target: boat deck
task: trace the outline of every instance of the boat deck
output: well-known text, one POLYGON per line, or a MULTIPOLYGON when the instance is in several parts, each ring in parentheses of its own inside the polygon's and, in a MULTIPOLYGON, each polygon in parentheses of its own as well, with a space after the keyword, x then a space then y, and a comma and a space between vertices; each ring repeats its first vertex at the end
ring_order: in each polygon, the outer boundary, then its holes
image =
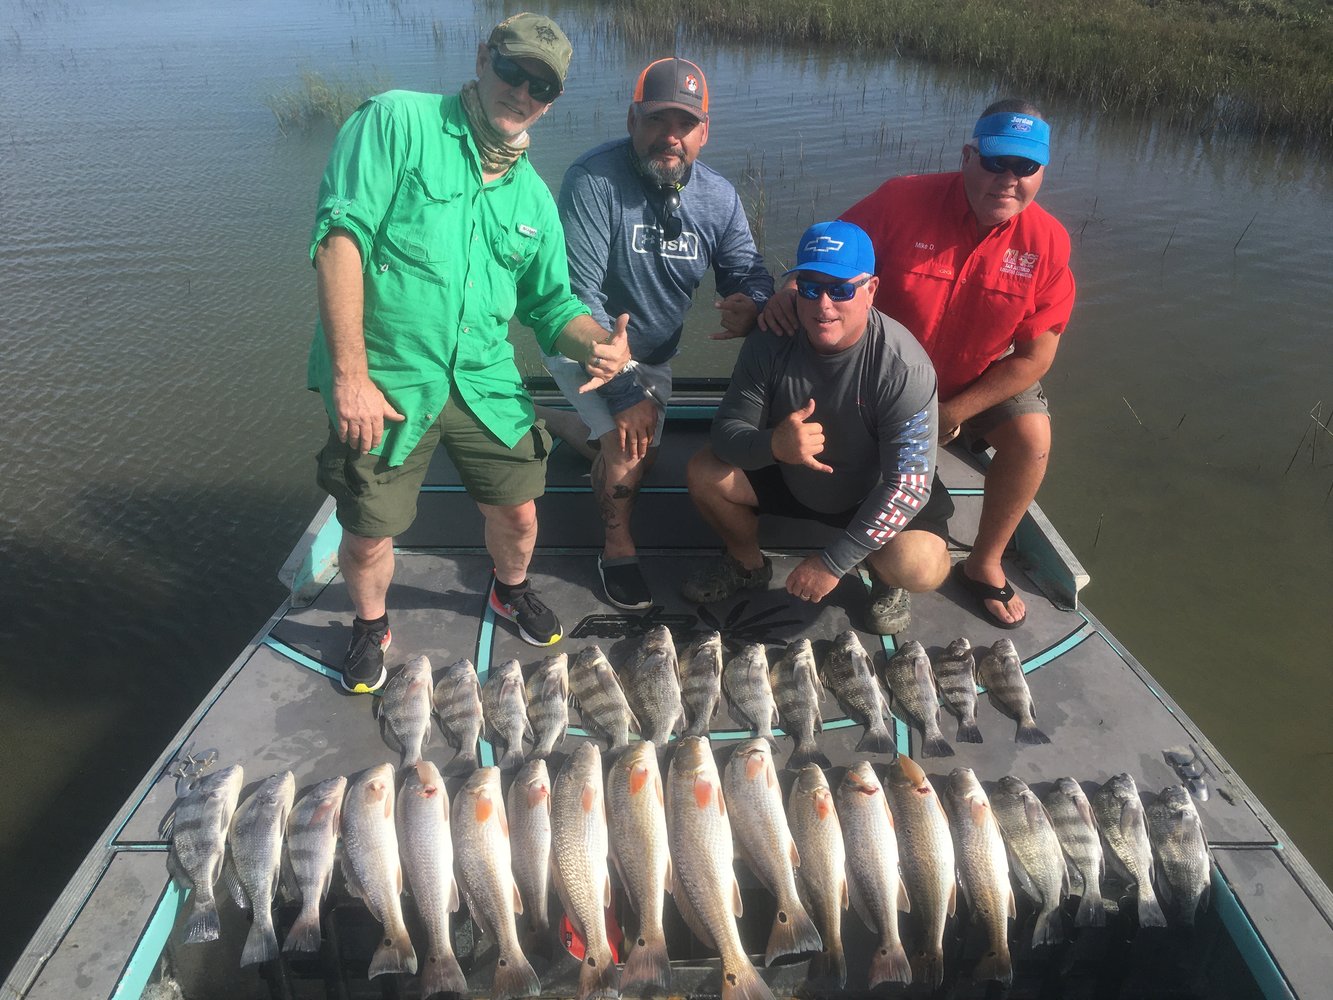
MULTIPOLYGON (((1049 746, 1015 744, 1015 723, 982 698, 978 715, 984 744, 956 744, 947 712, 941 722, 957 756, 921 760, 919 732, 898 722, 898 749, 917 758, 937 785, 953 766, 970 766, 987 786, 1009 773, 1043 793, 1055 777, 1072 775, 1090 790, 1115 772, 1128 771, 1147 794, 1179 780, 1162 751, 1196 745, 1210 766, 1209 798, 1198 805, 1214 855, 1213 904, 1192 933, 1175 930, 1133 933, 1127 916, 1035 954, 1027 945, 1033 913, 1023 905, 1011 931, 1015 960, 1014 997, 1327 997, 1333 978, 1333 931, 1329 893, 1251 794, 1170 698, 1078 601, 1083 572, 1035 508, 1007 568, 1030 609, 1024 628, 1005 632, 986 623, 956 584, 914 599, 911 629, 933 658, 960 635, 982 648, 1007 635, 1018 647, 1049 746)), ((295 594, 244 652, 177 737, 86 863, 4 986, 5 998, 134 997, 165 973, 182 985, 186 997, 416 997, 415 979, 363 978, 378 928, 360 905, 334 893, 322 955, 254 970, 238 968, 246 918, 225 900, 222 940, 206 945, 180 945, 183 895, 168 882, 160 822, 176 798, 169 763, 188 752, 217 749, 220 762, 244 765, 248 787, 269 774, 291 768, 298 788, 398 757, 382 741, 369 698, 343 695, 333 668, 346 648, 352 613, 344 585, 329 561, 338 533, 325 508, 287 569, 295 594)), ((587 462, 562 445, 552 455, 531 579, 565 624, 567 636, 555 649, 574 653, 595 641, 617 667, 649 625, 667 624, 681 647, 695 633, 719 628, 729 645, 760 640, 774 648, 805 635, 820 647, 846 627, 859 628, 868 601, 866 584, 849 576, 820 607, 797 602, 780 587, 785 574, 824 539, 826 528, 766 517, 762 539, 775 564, 773 586, 706 609, 683 602, 678 583, 718 546, 683 494, 685 460, 706 439, 708 407, 673 404, 670 440, 639 501, 634 524, 646 575, 659 605, 643 613, 625 613, 603 602, 596 566, 601 530, 589 493, 587 462)), ((548 652, 522 644, 512 626, 485 610, 490 563, 481 545, 481 521, 441 450, 423 491, 417 523, 400 541, 389 603, 394 638, 389 665, 426 653, 437 669, 468 656, 482 672, 510 657, 532 667, 548 652)), ((676 993, 708 996, 718 989, 717 962, 692 939, 668 903, 676 993)), ((958 556, 976 529, 982 479, 972 461, 949 451, 940 469, 959 509, 952 526, 958 556)), ((978 942, 951 931, 944 996, 994 996, 998 987, 966 980, 978 942)), ((861 732, 826 692, 822 744, 836 767, 851 761, 861 732)), ((752 952, 763 950, 773 905, 740 867, 746 909, 741 934, 752 952)), ((487 993, 493 957, 472 952, 475 930, 462 912, 455 920, 457 949, 475 992, 487 993)), ((547 996, 572 996, 579 966, 563 952, 533 957, 547 996)), ((871 940, 853 912, 844 924, 852 996, 864 983, 871 940)), ((720 763, 748 730, 729 716, 724 702, 712 734, 720 763)), ((763 970, 777 994, 800 992, 805 962, 763 970)), ((443 766, 454 754, 437 732, 427 755, 443 766)), ((891 654, 894 642, 861 632, 866 647, 880 656, 891 654)), ((779 736, 777 763, 790 753, 791 739, 779 736)), ((279 909, 280 938, 295 913, 279 909)), ((571 739, 584 738, 572 711, 571 739)))

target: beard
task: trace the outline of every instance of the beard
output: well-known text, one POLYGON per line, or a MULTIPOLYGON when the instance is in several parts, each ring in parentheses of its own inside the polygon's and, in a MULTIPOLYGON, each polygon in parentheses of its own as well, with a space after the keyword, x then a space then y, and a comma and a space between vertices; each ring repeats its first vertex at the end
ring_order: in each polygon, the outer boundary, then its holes
POLYGON ((665 165, 653 158, 655 154, 651 154, 640 162, 646 176, 659 185, 673 185, 680 184, 688 174, 689 166, 682 157, 677 157, 670 166, 665 165))

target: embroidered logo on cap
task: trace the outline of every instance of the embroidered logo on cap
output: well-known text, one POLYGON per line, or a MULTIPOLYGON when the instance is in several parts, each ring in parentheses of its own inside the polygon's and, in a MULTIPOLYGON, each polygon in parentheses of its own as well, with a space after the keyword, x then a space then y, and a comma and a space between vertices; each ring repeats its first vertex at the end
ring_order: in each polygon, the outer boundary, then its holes
POLYGON ((556 41, 556 34, 548 25, 538 25, 535 29, 535 33, 541 41, 548 43, 552 43, 556 41))
POLYGON ((1028 132, 1032 129, 1034 122, 1033 118, 1027 117, 1015 116, 1010 119, 1009 127, 1016 132, 1028 132))
POLYGON ((845 245, 843 241, 835 240, 827 236, 821 236, 807 243, 802 249, 807 252, 817 253, 836 252, 840 250, 845 245))
POLYGON ((692 75, 687 74, 684 80, 684 87, 692 94, 697 93, 699 85, 697 79, 692 75))

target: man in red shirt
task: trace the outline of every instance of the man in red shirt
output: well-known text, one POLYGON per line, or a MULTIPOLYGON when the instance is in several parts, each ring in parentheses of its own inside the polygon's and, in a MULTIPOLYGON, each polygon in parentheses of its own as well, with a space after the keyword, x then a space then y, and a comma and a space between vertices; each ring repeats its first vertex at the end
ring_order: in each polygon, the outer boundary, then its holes
MULTIPOLYGON (((962 432, 971 443, 983 440, 996 450, 988 471, 980 523, 971 554, 955 568, 955 577, 976 597, 985 617, 998 627, 1015 628, 1025 620, 1026 608, 1005 577, 1000 557, 1044 477, 1051 440, 1049 413, 1039 380, 1049 369, 1072 309, 1075 291, 1069 267, 1070 241, 1064 228, 1035 202, 1049 158, 1049 127, 1035 106, 1008 98, 986 107, 962 152, 959 172, 892 178, 841 216, 866 230, 874 244, 879 282, 874 305, 906 326, 924 346, 938 373, 940 442, 945 443, 962 432)), ((794 332, 789 293, 776 295, 761 318, 760 327, 778 332, 794 332)))

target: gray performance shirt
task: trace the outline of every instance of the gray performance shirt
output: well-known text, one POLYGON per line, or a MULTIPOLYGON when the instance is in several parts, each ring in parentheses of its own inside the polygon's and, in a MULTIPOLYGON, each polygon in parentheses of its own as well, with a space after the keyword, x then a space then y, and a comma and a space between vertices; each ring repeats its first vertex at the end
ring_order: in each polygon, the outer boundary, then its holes
MULTIPOLYGON (((633 161, 629 137, 600 145, 576 159, 566 172, 557 202, 565 232, 572 289, 605 329, 614 329, 614 316, 629 313, 628 337, 632 358, 648 363, 663 364, 677 353, 684 320, 695 293, 710 268, 715 272, 717 292, 724 297, 739 292, 749 296, 761 309, 773 292, 773 283, 756 248, 741 201, 730 182, 697 160, 680 194, 681 237, 664 242, 656 212, 633 161)), ((613 414, 624 410, 647 397, 628 372, 598 390, 613 414)))
POLYGON ((711 430, 712 449, 722 461, 745 470, 779 464, 785 483, 797 500, 815 511, 834 513, 858 507, 845 532, 822 553, 829 570, 842 575, 900 531, 927 500, 936 461, 937 390, 935 372, 924 350, 904 326, 871 308, 865 335, 855 345, 834 355, 819 355, 802 332, 790 338, 756 331, 746 339, 711 430), (771 445, 775 425, 813 399, 816 407, 808 421, 821 423, 827 444, 818 459, 834 469, 830 474, 799 465, 776 463, 771 445))

